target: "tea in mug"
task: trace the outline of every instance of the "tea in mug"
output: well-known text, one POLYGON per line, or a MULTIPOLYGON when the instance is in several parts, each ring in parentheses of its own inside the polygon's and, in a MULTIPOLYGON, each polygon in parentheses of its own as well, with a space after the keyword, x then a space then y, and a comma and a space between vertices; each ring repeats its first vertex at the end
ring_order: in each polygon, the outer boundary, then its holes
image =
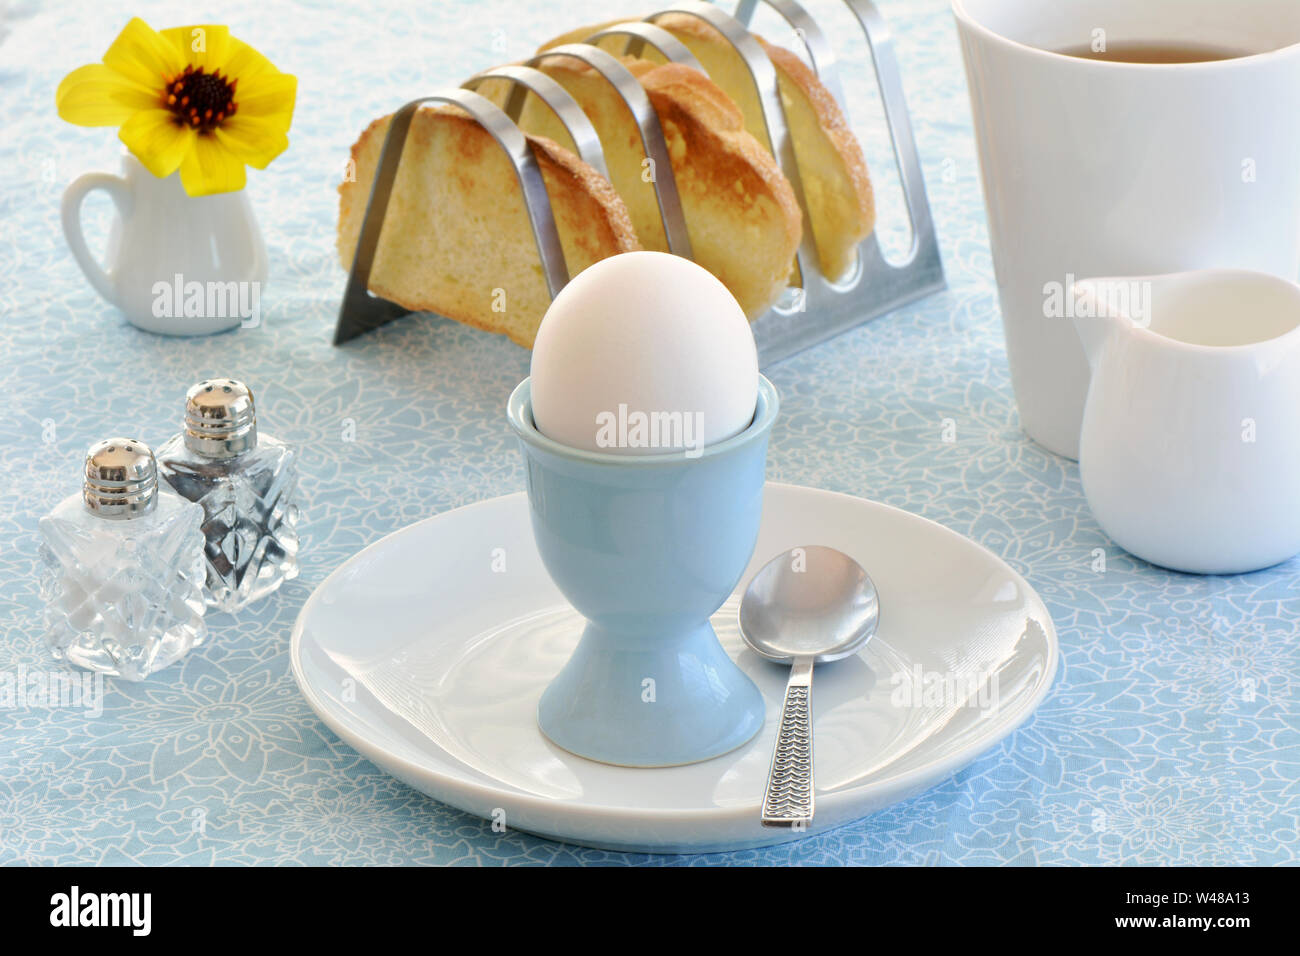
POLYGON ((1164 42, 1121 41, 1107 44, 1105 52, 1095 51, 1090 44, 1085 44, 1058 49, 1058 53, 1069 56, 1093 60, 1145 64, 1180 64, 1219 61, 1251 55, 1249 51, 1199 44, 1164 42))

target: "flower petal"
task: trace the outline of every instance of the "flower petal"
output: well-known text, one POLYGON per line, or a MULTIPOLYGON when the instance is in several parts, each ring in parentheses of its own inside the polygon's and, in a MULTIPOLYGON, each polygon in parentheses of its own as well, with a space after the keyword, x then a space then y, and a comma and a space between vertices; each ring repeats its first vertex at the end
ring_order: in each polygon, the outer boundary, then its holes
POLYGON ((126 122, 136 111, 156 108, 159 104, 159 92, 141 87, 114 70, 101 64, 90 64, 73 71, 62 80, 56 92, 56 104, 59 116, 68 122, 84 126, 116 126, 126 122))
POLYGON ((185 62, 175 45, 167 41, 137 16, 128 23, 103 57, 104 64, 122 74, 128 79, 144 87, 162 90, 165 77, 171 76, 183 69, 185 62))
POLYGON ((270 119, 275 117, 284 131, 289 128, 295 104, 297 80, 295 76, 273 70, 259 74, 248 80, 241 76, 235 99, 238 109, 237 115, 270 119))
POLYGON ((213 132, 219 143, 231 153, 245 163, 259 169, 263 169, 287 148, 289 143, 284 127, 275 119, 245 116, 242 109, 213 132))
POLYGON ((156 177, 164 178, 174 173, 188 154, 192 153, 194 141, 199 137, 194 131, 176 122, 172 114, 164 109, 157 108, 137 112, 124 123, 119 131, 119 138, 145 167, 156 177))
POLYGON ((241 85, 253 77, 270 72, 278 72, 270 60, 246 43, 231 36, 226 49, 226 58, 221 67, 224 73, 239 79, 241 85))
POLYGON ((197 135, 194 148, 187 153, 181 165, 182 184, 189 195, 196 196, 235 191, 243 188, 246 181, 244 162, 227 149, 212 135, 197 135))
POLYGON ((161 31, 162 37, 176 48, 184 62, 211 73, 219 69, 225 74, 224 65, 229 56, 229 46, 231 40, 227 26, 214 24, 199 25, 171 28, 161 31))

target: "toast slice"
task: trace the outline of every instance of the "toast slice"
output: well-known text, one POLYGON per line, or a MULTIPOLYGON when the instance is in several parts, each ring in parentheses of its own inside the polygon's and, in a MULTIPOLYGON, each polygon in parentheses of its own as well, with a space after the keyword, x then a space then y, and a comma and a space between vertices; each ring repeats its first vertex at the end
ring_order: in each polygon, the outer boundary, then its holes
MULTIPOLYGON (((875 229, 875 207, 871 183, 862 150, 843 113, 828 90, 799 56, 758 38, 777 72, 778 86, 793 141, 822 272, 831 279, 841 279, 854 262, 857 245, 875 229)), ((676 36, 688 47, 711 77, 736 103, 744 116, 746 129, 766 147, 768 140, 759 99, 745 62, 725 38, 705 22, 688 14, 672 13, 656 18, 655 24, 676 36)), ((574 30, 545 43, 539 52, 564 43, 579 42, 594 32, 627 20, 615 20, 574 30)), ((599 44, 609 51, 622 51, 624 38, 614 37, 599 44)), ((643 56, 657 61, 663 58, 648 45, 643 56)))
MULTIPOLYGON (((505 336, 530 349, 550 298, 514 168, 491 135, 456 107, 421 108, 413 118, 382 230, 370 281, 371 291, 411 309, 432 312, 505 336)), ((570 276, 605 257, 640 248, 625 204, 606 179, 572 153, 545 137, 529 136, 551 203, 570 276)), ((341 265, 350 270, 390 116, 373 121, 350 150, 356 178, 341 183, 337 245, 341 265)))
MULTIPOLYGON (((792 188, 769 153, 744 129, 742 113, 725 93, 697 70, 673 64, 657 66, 645 59, 622 58, 644 87, 663 129, 695 261, 724 282, 751 320, 764 313, 786 289, 791 263, 801 236, 801 214, 792 188)), ((598 131, 612 183, 627 204, 637 234, 646 249, 668 251, 653 182, 633 114, 610 84, 595 70, 579 60, 558 57, 539 66, 576 98, 598 131)), ((564 137, 563 128, 545 105, 530 97, 520 118, 521 128, 556 140, 564 137)), ((501 95, 485 83, 478 91, 491 98, 501 95)))

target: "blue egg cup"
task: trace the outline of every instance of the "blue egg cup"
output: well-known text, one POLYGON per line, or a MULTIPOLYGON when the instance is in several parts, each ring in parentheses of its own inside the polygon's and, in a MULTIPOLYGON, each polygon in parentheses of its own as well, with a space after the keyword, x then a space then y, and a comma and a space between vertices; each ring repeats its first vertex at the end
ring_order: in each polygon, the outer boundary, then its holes
POLYGON ((539 729, 555 744, 575 754, 604 763, 636 767, 660 767, 700 762, 731 751, 750 740, 763 725, 765 706, 760 691, 723 650, 708 619, 735 589, 755 547, 760 522, 768 438, 780 404, 774 387, 761 375, 754 420, 741 434, 703 448, 698 458, 687 458, 683 452, 638 456, 590 452, 563 445, 542 435, 534 425, 528 378, 517 387, 508 402, 508 417, 524 451, 533 533, 542 560, 558 589, 588 621, 576 651, 542 695, 538 708, 539 729))

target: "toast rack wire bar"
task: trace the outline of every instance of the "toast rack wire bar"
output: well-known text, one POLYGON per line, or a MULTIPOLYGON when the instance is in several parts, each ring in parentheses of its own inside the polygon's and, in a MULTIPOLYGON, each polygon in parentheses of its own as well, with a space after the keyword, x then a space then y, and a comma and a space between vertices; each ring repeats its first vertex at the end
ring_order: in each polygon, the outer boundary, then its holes
POLYGON ((595 45, 607 37, 622 36, 629 38, 623 51, 625 55, 640 57, 646 45, 652 46, 670 62, 686 65, 706 73, 703 67, 688 47, 669 32, 646 21, 632 21, 613 25, 586 38, 583 42, 595 45))
MULTIPOLYGON (((803 43, 814 71, 822 83, 830 92, 841 109, 847 112, 847 104, 839 80, 836 58, 832 47, 814 18, 799 4, 790 0, 762 0, 782 16, 795 34, 803 43)), ((760 0, 739 0, 734 18, 747 27, 757 9, 760 0)))
POLYGON ((945 287, 938 246, 889 31, 872 0, 844 0, 867 36, 912 231, 912 243, 902 263, 886 261, 874 232, 859 245, 857 268, 839 282, 822 276, 796 156, 779 94, 775 69, 747 26, 761 1, 775 10, 798 35, 818 76, 843 108, 844 104, 833 49, 814 19, 795 0, 739 0, 735 18, 703 0, 682 0, 642 21, 617 24, 592 35, 583 42, 546 50, 522 67, 499 67, 466 81, 465 89, 448 91, 408 103, 396 114, 387 134, 333 340, 337 345, 411 311, 367 292, 367 285, 384 216, 412 115, 422 103, 436 100, 461 106, 493 135, 515 165, 551 295, 555 295, 568 279, 558 235, 539 169, 526 140, 515 125, 530 90, 543 100, 566 127, 581 157, 598 170, 606 168, 590 122, 565 91, 534 67, 551 56, 571 56, 588 64, 616 88, 637 121, 646 155, 654 161, 656 194, 670 250, 689 256, 689 241, 660 123, 638 81, 617 59, 593 45, 611 36, 626 36, 625 52, 636 55, 650 45, 669 61, 702 68, 683 43, 652 22, 667 13, 684 13, 703 20, 730 42, 745 63, 755 83, 773 156, 790 182, 803 211, 804 229, 797 260, 801 287, 752 323, 763 367, 945 287), (504 111, 469 91, 491 77, 514 81, 504 111))
POLYGON ((484 82, 494 79, 509 80, 512 85, 505 111, 510 120, 517 125, 528 92, 532 92, 547 105, 565 127, 573 141, 579 157, 608 180, 609 176, 597 132, 578 102, 561 85, 546 74, 532 67, 516 65, 503 65, 477 74, 462 85, 462 89, 475 90, 484 82))
MULTIPOLYGON (((784 301, 753 322, 761 366, 766 366, 906 304, 946 288, 941 259, 889 28, 872 0, 844 0, 863 30, 872 55, 874 69, 910 221, 912 241, 904 260, 896 265, 885 259, 875 231, 858 246, 858 268, 838 282, 827 278, 816 268, 817 260, 807 247, 812 229, 805 228, 804 241, 798 254, 803 279, 802 292, 791 304, 784 301)), ((819 76, 843 108, 845 104, 831 47, 810 15, 795 0, 760 0, 783 17, 801 39, 819 76)), ((758 6, 759 0, 739 0, 736 20, 747 25, 758 6)), ((758 83, 760 78, 745 50, 738 48, 758 83)), ((800 195, 806 228, 809 224, 807 208, 800 195)), ((784 171, 783 154, 773 151, 784 171)), ((766 100, 763 109, 771 130, 766 100)))
POLYGON ((688 259, 693 258, 690 242, 666 142, 658 116, 645 90, 632 72, 610 53, 585 43, 559 45, 526 61, 530 67, 555 57, 568 57, 577 59, 591 67, 613 87, 630 111, 637 125, 646 157, 651 160, 652 181, 669 251, 688 259))
POLYGON ((412 311, 368 292, 369 278, 406 138, 416 110, 426 102, 438 102, 460 106, 496 140, 512 163, 519 182, 550 294, 553 298, 568 281, 567 266, 540 168, 524 134, 500 108, 475 92, 456 88, 410 101, 393 115, 383 145, 359 235, 353 265, 345 288, 333 342, 336 346, 412 311))
MULTIPOLYGON (((608 179, 609 175, 596 131, 576 100, 557 82, 532 66, 554 57, 571 57, 591 66, 617 93, 633 116, 646 154, 653 162, 656 173, 652 181, 669 251, 686 258, 692 258, 690 242, 662 127, 646 92, 632 73, 612 55, 593 46, 581 43, 554 48, 536 56, 523 66, 503 66, 479 74, 462 84, 462 88, 474 88, 489 79, 510 79, 512 83, 504 111, 512 122, 518 123, 529 91, 535 93, 549 106, 566 129, 582 158, 608 179)), ((678 42, 664 31, 660 31, 673 42, 678 42)))

